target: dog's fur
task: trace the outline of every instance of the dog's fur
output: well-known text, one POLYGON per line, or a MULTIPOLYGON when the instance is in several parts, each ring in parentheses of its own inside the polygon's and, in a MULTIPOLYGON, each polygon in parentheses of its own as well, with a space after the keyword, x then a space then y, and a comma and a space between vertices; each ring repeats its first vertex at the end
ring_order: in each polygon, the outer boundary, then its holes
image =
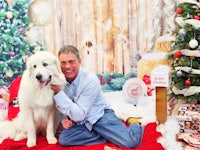
POLYGON ((59 62, 55 55, 50 52, 46 51, 40 51, 33 55, 29 58, 26 64, 26 69, 23 74, 20 84, 18 95, 20 110, 16 118, 11 121, 7 121, 0 123, 0 137, 2 141, 6 138, 11 138, 15 140, 21 140, 27 138, 27 146, 31 147, 36 145, 36 137, 39 132, 45 133, 47 140, 49 144, 54 144, 58 142, 55 136, 56 128, 59 122, 59 118, 56 114, 56 110, 53 98, 54 92, 50 89, 50 84, 58 84, 62 86, 65 84, 65 78, 60 68, 59 62))

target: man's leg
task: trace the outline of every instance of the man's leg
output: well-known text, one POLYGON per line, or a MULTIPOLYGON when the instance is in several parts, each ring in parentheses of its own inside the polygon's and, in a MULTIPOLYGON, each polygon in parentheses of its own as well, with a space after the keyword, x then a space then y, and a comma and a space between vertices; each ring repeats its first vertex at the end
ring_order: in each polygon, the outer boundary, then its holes
POLYGON ((93 125, 93 129, 109 141, 110 141, 115 144, 122 147, 133 148, 140 145, 141 143, 144 128, 141 128, 138 123, 131 124, 129 127, 126 127, 121 121, 115 114, 113 110, 105 110, 105 112, 104 116, 100 119, 93 125))
POLYGON ((82 145, 88 145, 100 143, 105 143, 106 141, 107 140, 94 131, 89 131, 83 123, 83 125, 79 125, 75 124, 70 128, 68 129, 64 129, 59 136, 59 141, 58 139, 59 144, 63 145, 64 146, 82 145))

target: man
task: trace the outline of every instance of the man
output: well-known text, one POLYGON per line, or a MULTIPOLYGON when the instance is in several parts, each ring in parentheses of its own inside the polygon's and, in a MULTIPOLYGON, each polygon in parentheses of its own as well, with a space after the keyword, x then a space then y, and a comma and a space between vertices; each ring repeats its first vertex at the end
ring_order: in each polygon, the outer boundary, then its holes
POLYGON ((51 85, 52 90, 56 93, 54 97, 57 109, 61 112, 62 116, 62 124, 64 128, 59 137, 59 143, 64 146, 81 145, 88 145, 101 143, 105 143, 109 141, 121 147, 133 148, 138 146, 141 144, 144 127, 140 127, 139 123, 132 123, 133 118, 129 119, 130 124, 128 128, 123 124, 119 118, 117 118, 114 112, 108 103, 102 92, 99 80, 95 74, 87 70, 81 66, 81 59, 78 51, 76 47, 69 45, 62 47, 58 53, 58 57, 61 65, 61 69, 65 76, 67 81, 67 83, 63 90, 59 85, 51 85))

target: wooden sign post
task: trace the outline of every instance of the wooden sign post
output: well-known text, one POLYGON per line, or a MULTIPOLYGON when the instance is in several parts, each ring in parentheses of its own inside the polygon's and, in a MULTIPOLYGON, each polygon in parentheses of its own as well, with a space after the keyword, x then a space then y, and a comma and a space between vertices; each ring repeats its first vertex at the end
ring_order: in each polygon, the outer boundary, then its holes
POLYGON ((164 65, 160 65, 152 70, 151 75, 151 83, 156 89, 156 117, 159 124, 165 123, 167 119, 167 88, 170 84, 170 69, 169 67, 164 65))
POLYGON ((156 117, 159 124, 165 123, 167 119, 167 88, 165 87, 156 87, 156 117))

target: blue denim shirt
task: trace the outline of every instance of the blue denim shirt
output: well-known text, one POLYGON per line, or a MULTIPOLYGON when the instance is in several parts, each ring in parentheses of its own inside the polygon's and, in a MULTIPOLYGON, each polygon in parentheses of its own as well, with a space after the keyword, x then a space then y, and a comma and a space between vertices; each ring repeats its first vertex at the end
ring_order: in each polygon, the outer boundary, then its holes
POLYGON ((95 74, 81 67, 80 66, 79 72, 76 78, 71 84, 67 83, 63 90, 56 94, 54 97, 56 104, 57 109, 65 116, 61 118, 68 117, 78 124, 85 124, 88 129, 91 130, 92 126, 97 120, 103 116, 105 108, 106 109, 111 109, 110 105, 107 101, 103 94, 99 80, 95 74))

